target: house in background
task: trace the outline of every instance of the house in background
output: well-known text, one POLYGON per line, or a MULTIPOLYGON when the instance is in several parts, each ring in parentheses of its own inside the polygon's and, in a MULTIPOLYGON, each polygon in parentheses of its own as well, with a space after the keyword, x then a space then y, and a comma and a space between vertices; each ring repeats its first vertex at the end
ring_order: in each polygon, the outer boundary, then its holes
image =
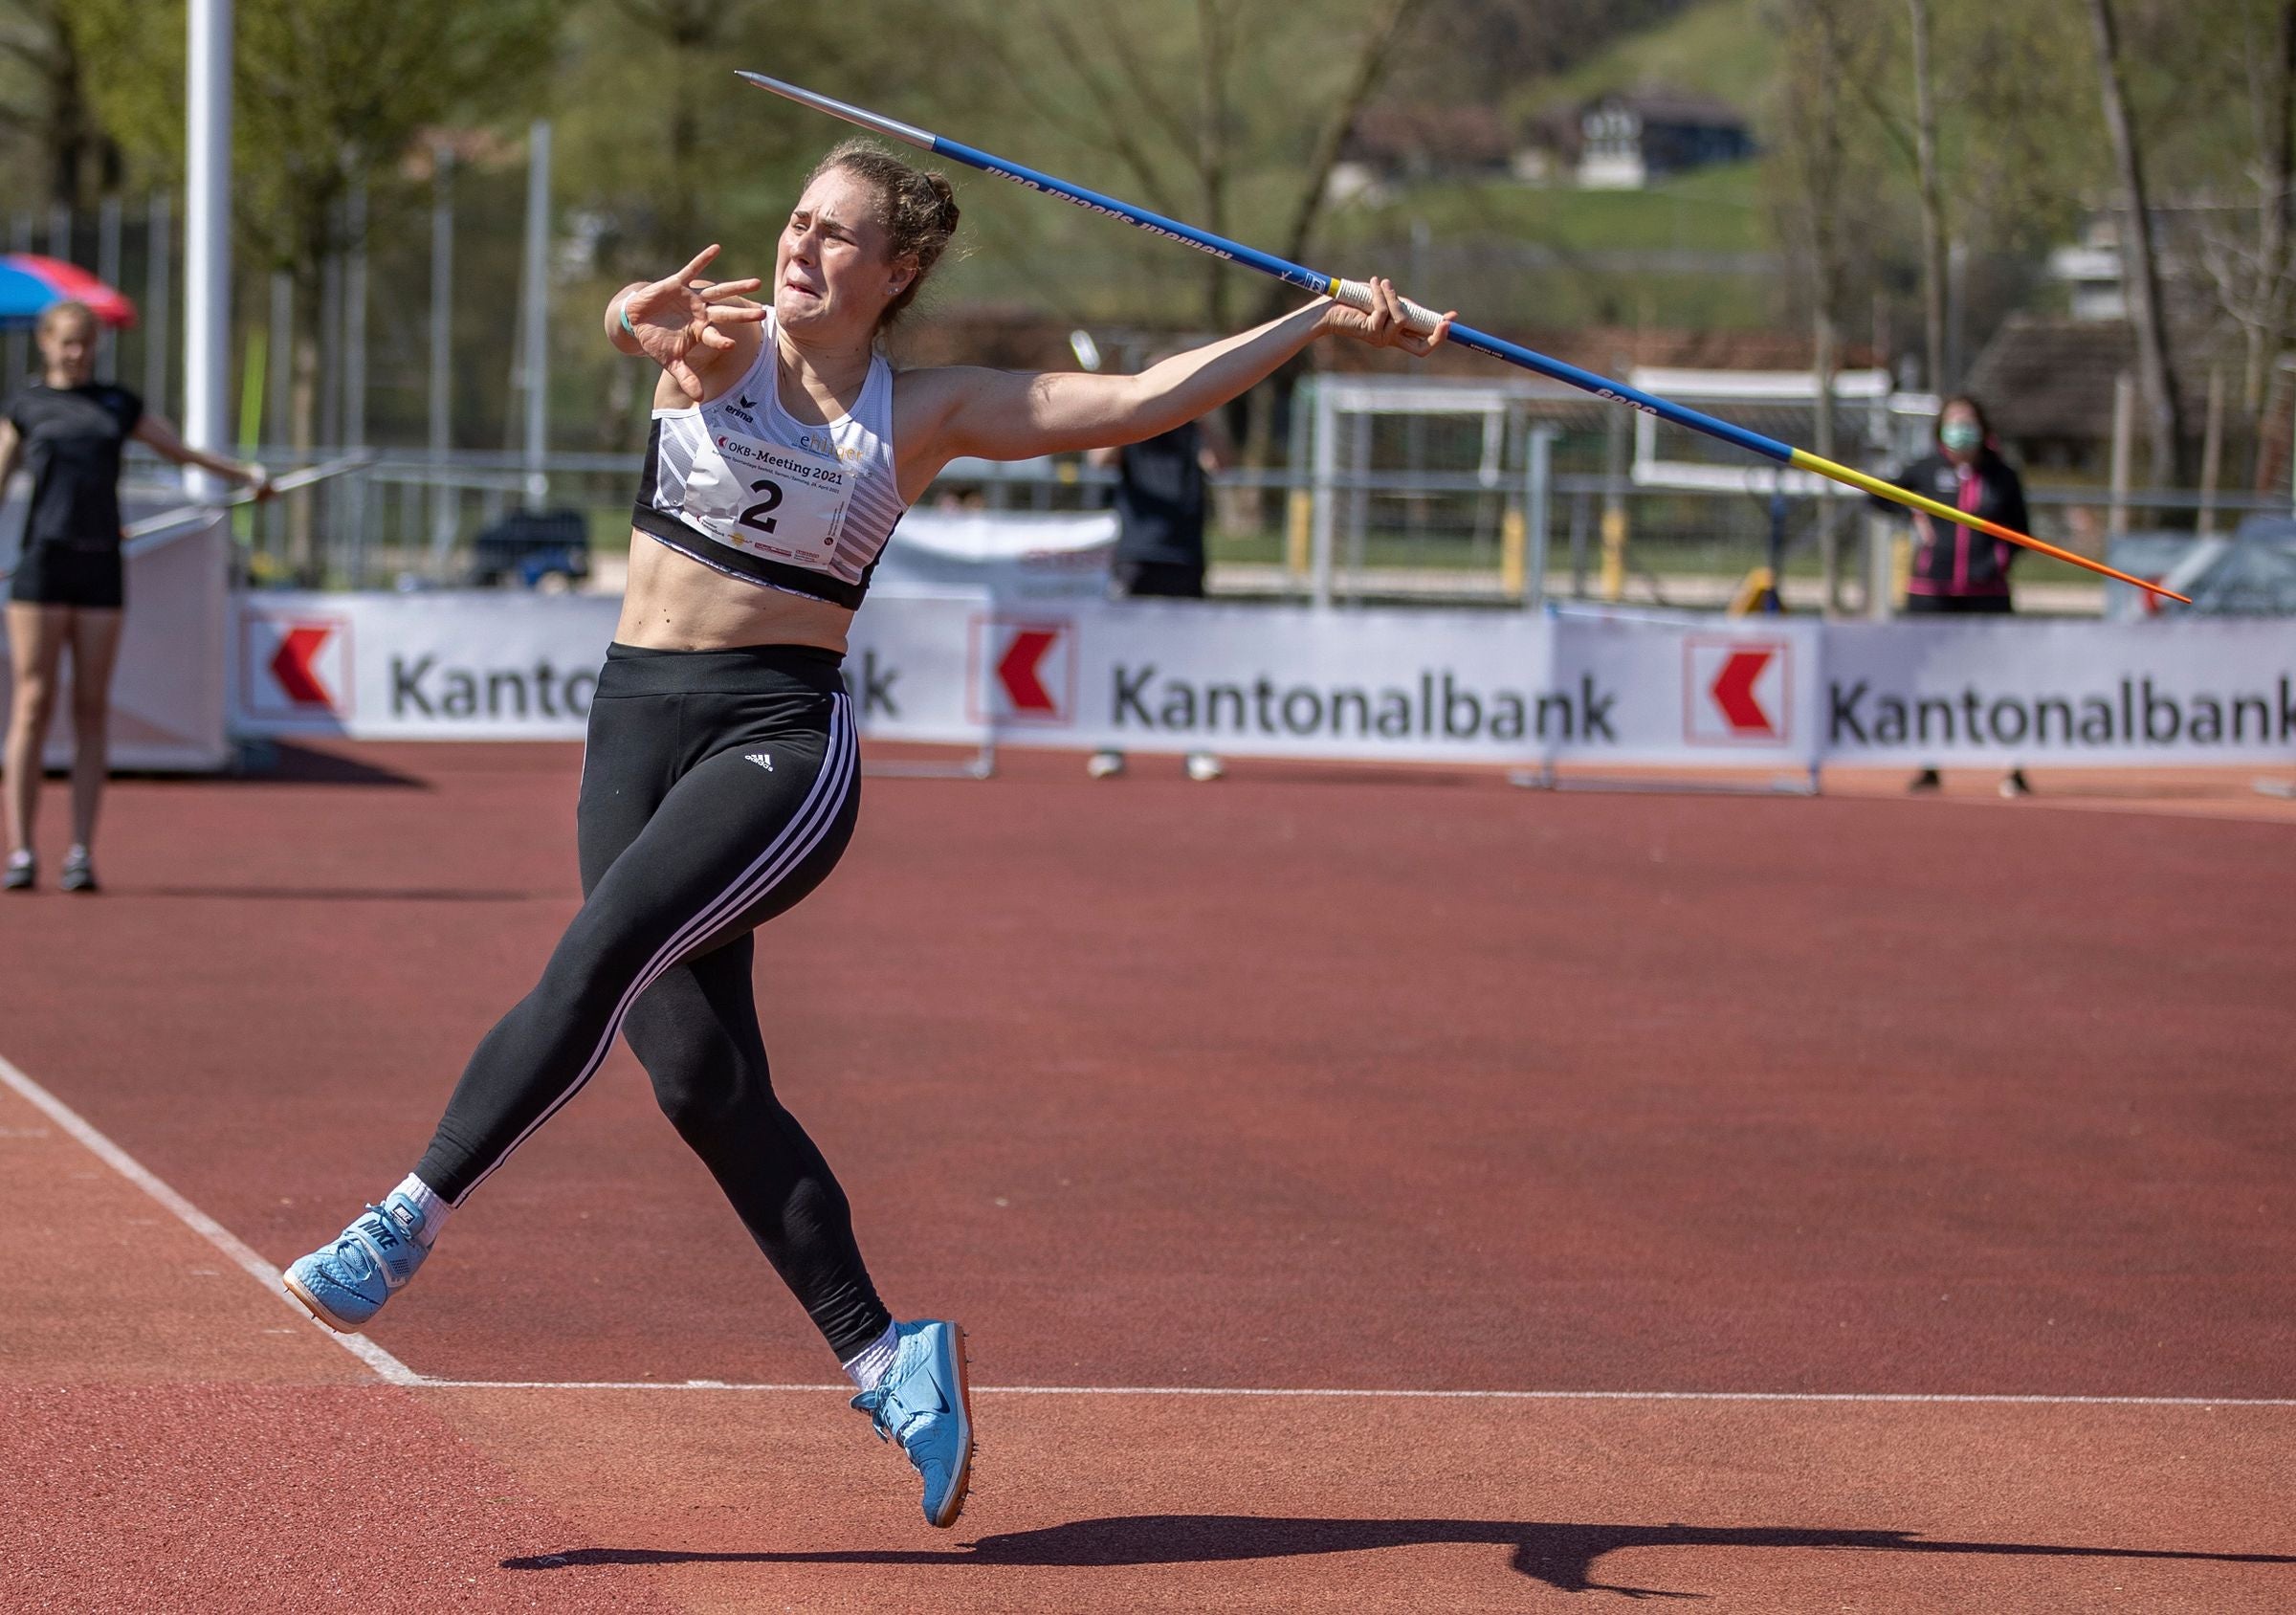
MULTIPOLYGON (((2006 452, 2030 469, 2101 479, 2110 471, 2116 378, 2133 372, 2137 362, 2133 335, 2125 321, 2017 314, 2007 320, 1980 353, 1964 381, 1965 390, 1981 401, 2006 452)), ((2197 449, 2206 413, 2209 369, 2228 363, 2205 327, 2182 324, 2172 331, 2176 393, 2187 438, 2197 449)), ((2226 426, 2227 487, 2247 480, 2238 473, 2254 451, 2236 410, 2226 426)))
POLYGON ((1336 204, 1359 201, 1375 206, 1386 200, 1392 184, 1461 177, 1504 178, 1512 171, 1514 143, 1505 119, 1490 107, 1473 104, 1387 105, 1367 108, 1353 121, 1326 185, 1326 198, 1336 204))
POLYGON ((1581 188, 1639 189, 1655 178, 1713 164, 1738 161, 1755 155, 1756 146, 1745 116, 1728 103, 1709 96, 1661 89, 1608 93, 1582 106, 1578 119, 1578 149, 1576 177, 1581 188))
POLYGON ((2050 279, 2067 288, 2071 319, 2083 321, 2124 321, 2128 315, 2116 221, 2109 213, 2098 213, 2087 219, 2077 242, 2053 248, 2048 260, 2050 279))
POLYGON ((1758 150, 1744 114, 1717 98, 1655 88, 1609 93, 1580 106, 1553 110, 1518 127, 1491 107, 1474 104, 1389 104, 1368 108, 1353 122, 1327 183, 1326 198, 1335 204, 1385 202, 1398 183, 1451 178, 1511 179, 1533 186, 1571 179, 1583 188, 1638 189, 1666 175, 1752 157, 1758 150))

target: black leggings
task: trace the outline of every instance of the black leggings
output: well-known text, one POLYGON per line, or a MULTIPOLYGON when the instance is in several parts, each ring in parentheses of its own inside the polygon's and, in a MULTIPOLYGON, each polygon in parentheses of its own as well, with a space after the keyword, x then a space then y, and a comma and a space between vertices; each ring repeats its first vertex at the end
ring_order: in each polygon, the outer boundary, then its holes
POLYGON ((858 752, 836 653, 788 646, 669 653, 615 644, 608 652, 592 706, 577 821, 585 901, 533 989, 479 1044, 415 1173, 439 1196, 457 1206, 591 1077, 619 1028, 649 1073, 662 1110, 712 1172, 752 1235, 843 1361, 874 1340, 890 1323, 852 1237, 849 1204, 820 1152, 774 1095, 753 998, 751 930, 791 907, 829 874, 852 833, 858 807, 858 752))

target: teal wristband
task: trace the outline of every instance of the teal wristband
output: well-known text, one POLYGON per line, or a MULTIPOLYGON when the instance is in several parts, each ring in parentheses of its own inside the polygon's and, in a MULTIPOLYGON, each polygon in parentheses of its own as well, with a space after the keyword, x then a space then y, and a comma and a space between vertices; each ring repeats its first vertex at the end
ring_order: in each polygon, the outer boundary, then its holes
POLYGON ((627 307, 627 300, 625 300, 619 312, 619 319, 622 328, 635 339, 635 331, 629 320, 627 307))

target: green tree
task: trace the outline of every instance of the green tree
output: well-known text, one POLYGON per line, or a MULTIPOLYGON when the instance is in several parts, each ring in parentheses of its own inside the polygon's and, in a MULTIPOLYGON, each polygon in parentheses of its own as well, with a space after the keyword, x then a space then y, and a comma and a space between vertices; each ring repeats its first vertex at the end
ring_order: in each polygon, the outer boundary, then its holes
MULTIPOLYGON (((349 246, 351 194, 364 193, 369 221, 402 210, 415 195, 403 168, 418 133, 458 121, 514 120, 551 64, 563 0, 238 0, 234 39, 232 198, 237 232, 257 263, 290 277, 296 292, 290 439, 300 450, 312 446, 319 376, 320 284, 327 261, 349 246)), ((89 54, 105 63, 98 81, 98 107, 121 141, 168 171, 181 170, 184 129, 181 108, 187 29, 183 0, 59 0, 89 54)), ((298 555, 308 548, 308 503, 298 500, 293 512, 298 555)))
POLYGON ((71 0, 8 0, 0 6, 0 137, 22 155, 10 167, 18 178, 7 188, 15 203, 45 201, 77 209, 121 183, 122 166, 121 147, 99 122, 92 100, 87 46, 72 13, 71 0))

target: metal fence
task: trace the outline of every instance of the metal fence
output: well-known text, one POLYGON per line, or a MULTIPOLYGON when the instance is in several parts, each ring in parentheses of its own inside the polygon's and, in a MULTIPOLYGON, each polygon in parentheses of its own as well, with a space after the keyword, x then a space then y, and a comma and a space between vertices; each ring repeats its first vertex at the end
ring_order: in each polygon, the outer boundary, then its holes
MULTIPOLYGON (((1725 605, 1753 567, 1779 559, 1789 605, 1819 605, 1821 498, 1777 493, 1756 471, 1739 491, 1654 489, 1601 471, 1560 470, 1565 440, 1531 431, 1522 466, 1357 472, 1312 466, 1224 471, 1213 477, 1212 589, 1216 594, 1327 601, 1418 600, 1521 606, 1548 598, 1610 598, 1694 607, 1725 605), (1624 539, 1606 576, 1603 538, 1610 511, 1624 539), (1327 542, 1317 545, 1318 510, 1326 513, 1327 542)), ((516 513, 556 509, 578 516, 599 586, 614 586, 629 539, 630 503, 639 469, 634 455, 553 454, 536 470, 521 454, 372 451, 343 473, 232 516, 251 582, 405 590, 468 585, 479 577, 478 537, 516 513)), ((1071 513, 1107 505, 1114 474, 1067 456, 1008 464, 960 460, 938 480, 923 502, 941 507, 1071 513)), ((1888 568, 1904 525, 1846 496, 1835 502, 1844 552, 1837 608, 1860 611, 1888 592, 1888 568)), ((2036 536, 2100 554, 2109 512, 2104 490, 2033 489, 2036 536)), ((2087 575, 2035 558, 2020 581, 2047 608, 2094 611, 2101 598, 2087 575)), ((2130 525, 2173 527, 2191 520, 2194 496, 2154 491, 2130 497, 2130 525)), ((142 507, 164 505, 166 468, 130 462, 142 507)), ((2225 515, 2290 512, 2286 498, 2240 497, 2216 501, 2225 515)), ((275 476, 336 457, 261 451, 275 476)), ((541 586, 581 585, 545 572, 541 586)))

